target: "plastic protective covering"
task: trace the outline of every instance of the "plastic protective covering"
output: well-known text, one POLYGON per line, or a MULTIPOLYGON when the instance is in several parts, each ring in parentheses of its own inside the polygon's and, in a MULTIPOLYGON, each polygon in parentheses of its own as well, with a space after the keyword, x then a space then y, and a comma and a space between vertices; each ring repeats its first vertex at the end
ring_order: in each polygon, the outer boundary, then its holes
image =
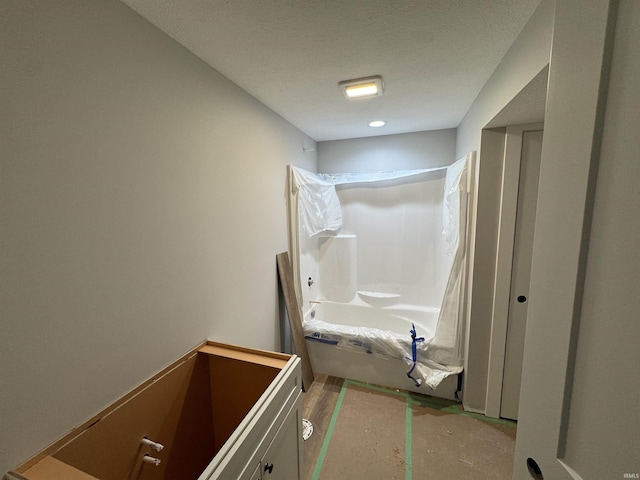
MULTIPOLYGON (((342 349, 375 355, 379 357, 401 359, 407 364, 407 371, 414 366, 412 354, 412 340, 409 330, 406 335, 375 328, 350 326, 331 323, 316 319, 307 319, 304 324, 304 330, 306 338, 342 349)), ((416 342, 417 356, 413 377, 420 379, 434 390, 442 380, 451 373, 459 373, 461 369, 450 369, 446 366, 431 362, 429 358, 430 349, 435 336, 420 336, 421 341, 416 342)), ((425 334, 418 329, 418 335, 425 334)))
POLYGON ((468 187, 467 183, 468 161, 466 157, 448 167, 435 169, 392 172, 342 174, 336 175, 316 174, 291 166, 298 189, 298 209, 301 233, 311 236, 323 232, 340 230, 342 222, 339 200, 335 189, 336 185, 392 182, 403 179, 413 181, 419 176, 438 172, 446 174, 443 204, 443 234, 446 240, 447 252, 451 262, 447 284, 434 336, 417 329, 415 343, 409 331, 405 335, 375 328, 349 326, 326 322, 320 319, 307 319, 304 323, 304 331, 307 338, 343 349, 389 358, 403 359, 416 385, 424 383, 434 390, 448 375, 460 373, 463 369, 464 321, 463 309, 466 250, 466 236, 468 187), (415 362, 411 351, 415 345, 415 362))
POLYGON ((298 205, 299 225, 303 233, 309 237, 324 232, 336 232, 342 225, 342 212, 339 199, 336 192, 335 185, 330 176, 322 174, 316 174, 300 168, 291 167, 293 178, 292 187, 298 199, 298 205))
POLYGON ((342 227, 342 212, 339 198, 336 192, 336 186, 362 184, 379 184, 380 186, 404 179, 411 178, 416 178, 436 172, 448 171, 451 167, 399 171, 335 174, 317 174, 294 166, 290 166, 293 179, 292 185, 293 195, 297 197, 298 207, 299 223, 302 233, 310 237, 321 233, 336 232, 342 227))
MULTIPOLYGON (((404 359, 411 350, 411 338, 409 334, 405 335, 376 328, 351 326, 331 323, 318 319, 306 319, 305 324, 305 335, 318 342, 336 346, 340 348, 377 355, 377 356, 404 359)), ((420 343, 420 350, 425 353, 434 336, 430 336, 420 343)))

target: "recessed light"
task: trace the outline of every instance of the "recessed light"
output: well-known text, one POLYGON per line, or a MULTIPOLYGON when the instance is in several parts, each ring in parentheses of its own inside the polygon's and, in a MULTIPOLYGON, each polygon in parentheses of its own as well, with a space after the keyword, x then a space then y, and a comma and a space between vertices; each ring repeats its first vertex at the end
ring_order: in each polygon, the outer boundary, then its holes
POLYGON ((376 128, 386 125, 386 122, 382 120, 374 120, 376 121, 372 121, 367 124, 371 127, 376 128))
POLYGON ((383 86, 382 77, 378 75, 378 76, 365 77, 356 79, 341 81, 339 85, 343 91, 343 94, 349 99, 379 96, 383 94, 383 86))

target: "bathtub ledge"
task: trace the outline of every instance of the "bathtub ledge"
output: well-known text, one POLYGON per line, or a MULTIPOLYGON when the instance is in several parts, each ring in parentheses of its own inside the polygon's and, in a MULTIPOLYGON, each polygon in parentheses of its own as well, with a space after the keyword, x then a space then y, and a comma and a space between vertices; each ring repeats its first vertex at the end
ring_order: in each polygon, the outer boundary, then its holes
POLYGON ((364 291, 358 291, 358 295, 364 298, 391 300, 392 299, 398 299, 402 296, 399 294, 382 292, 364 291))

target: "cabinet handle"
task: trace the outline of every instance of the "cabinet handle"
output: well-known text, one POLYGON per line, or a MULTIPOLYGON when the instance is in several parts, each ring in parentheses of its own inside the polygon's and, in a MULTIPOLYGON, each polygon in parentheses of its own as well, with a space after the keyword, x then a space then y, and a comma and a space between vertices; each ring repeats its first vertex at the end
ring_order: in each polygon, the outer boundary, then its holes
POLYGON ((273 469, 273 464, 266 464, 264 467, 264 471, 269 473, 270 474, 272 473, 273 469))

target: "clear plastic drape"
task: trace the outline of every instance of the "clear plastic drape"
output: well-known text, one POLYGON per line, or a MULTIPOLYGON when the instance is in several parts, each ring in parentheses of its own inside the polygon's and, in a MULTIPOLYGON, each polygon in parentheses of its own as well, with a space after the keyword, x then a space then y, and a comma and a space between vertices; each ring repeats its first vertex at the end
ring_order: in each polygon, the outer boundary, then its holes
MULTIPOLYGON (((325 232, 338 232, 342 225, 342 212, 335 186, 358 184, 384 185, 406 181, 418 181, 435 173, 446 174, 443 203, 443 232, 446 242, 450 265, 447 284, 441 307, 435 335, 418 345, 418 356, 413 375, 422 378, 427 385, 434 389, 448 375, 460 373, 463 369, 465 312, 464 308, 467 255, 467 225, 469 186, 468 178, 472 156, 470 155, 447 167, 429 169, 389 172, 338 174, 316 174, 290 165, 290 201, 297 203, 297 212, 291 212, 292 216, 297 214, 298 232, 309 237, 325 232)), ((366 338, 368 344, 377 346, 370 353, 404 359, 410 367, 413 363, 406 350, 412 343, 408 334, 406 339, 380 330, 340 325, 314 320, 305 325, 305 334, 327 339, 338 348, 362 351, 362 347, 353 338, 366 338)))

